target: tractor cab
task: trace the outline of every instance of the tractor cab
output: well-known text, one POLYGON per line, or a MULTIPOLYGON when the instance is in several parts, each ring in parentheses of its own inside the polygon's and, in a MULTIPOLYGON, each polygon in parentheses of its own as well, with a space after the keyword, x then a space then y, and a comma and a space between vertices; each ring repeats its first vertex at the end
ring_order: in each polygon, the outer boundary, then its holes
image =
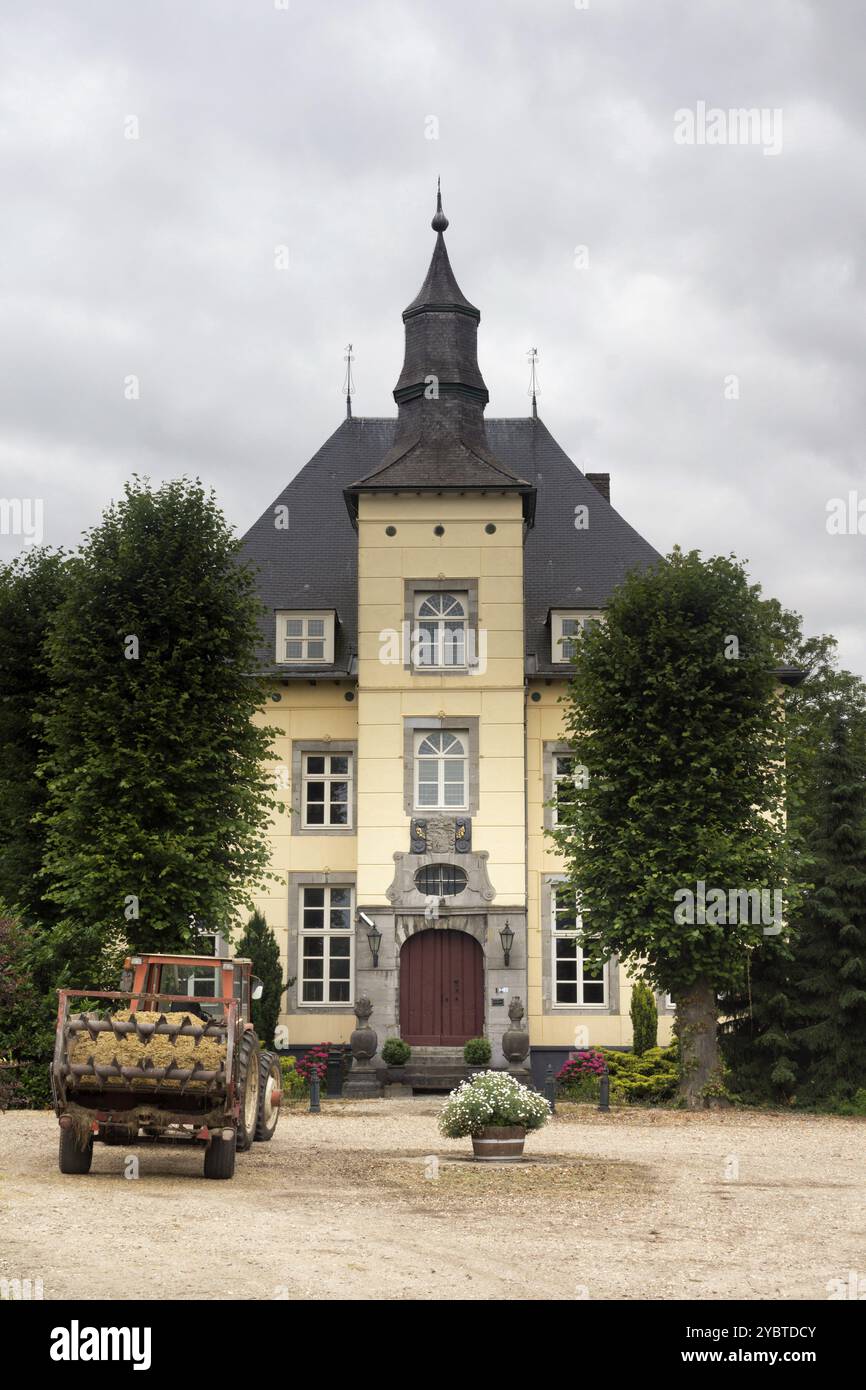
POLYGON ((156 1007, 156 996, 175 996, 171 1002, 160 1002, 159 1007, 163 1012, 188 1012, 202 1018, 222 1015, 226 1001, 235 1000, 240 1018, 247 1022, 251 1017, 251 1000, 261 998, 262 982, 251 973, 251 960, 244 958, 231 959, 195 956, 142 954, 128 957, 125 961, 120 985, 137 997, 132 1006, 144 1010, 156 1007))

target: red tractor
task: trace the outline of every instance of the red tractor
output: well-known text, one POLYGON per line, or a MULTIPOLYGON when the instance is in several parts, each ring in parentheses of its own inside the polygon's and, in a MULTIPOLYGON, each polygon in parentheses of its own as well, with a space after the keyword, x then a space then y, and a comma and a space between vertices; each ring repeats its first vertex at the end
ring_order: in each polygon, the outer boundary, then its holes
POLYGON ((236 1151, 249 1150, 254 1140, 270 1141, 278 1123, 281 1095, 279 1058, 261 1049, 251 1021, 251 1000, 260 997, 262 983, 252 976, 250 960, 147 953, 127 958, 119 991, 60 990, 54 1058, 51 1069, 52 1089, 60 1127, 59 1167, 62 1173, 86 1174, 91 1168, 94 1140, 110 1143, 179 1142, 204 1147, 204 1177, 229 1179, 234 1173, 236 1151))

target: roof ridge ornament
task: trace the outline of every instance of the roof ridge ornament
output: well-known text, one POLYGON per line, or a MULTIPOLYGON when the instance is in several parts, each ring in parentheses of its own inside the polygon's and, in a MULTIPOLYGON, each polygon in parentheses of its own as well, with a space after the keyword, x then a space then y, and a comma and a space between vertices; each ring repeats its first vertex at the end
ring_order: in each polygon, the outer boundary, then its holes
POLYGON ((445 215, 442 207, 441 190, 441 179, 437 177, 437 208, 431 223, 433 230, 440 234, 444 232, 449 225, 449 220, 445 215))

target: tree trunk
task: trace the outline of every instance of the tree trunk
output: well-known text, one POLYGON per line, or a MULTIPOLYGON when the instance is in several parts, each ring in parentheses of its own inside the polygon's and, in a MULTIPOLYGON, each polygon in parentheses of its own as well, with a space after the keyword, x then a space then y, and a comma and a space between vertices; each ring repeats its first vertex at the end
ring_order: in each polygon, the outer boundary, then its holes
POLYGON ((717 1030, 718 1013, 715 991, 707 979, 699 979, 690 990, 679 995, 676 1002, 677 1012, 677 1024, 681 1053, 682 1072, 679 1090, 680 1098, 688 1109, 701 1109, 721 1105, 725 1101, 720 1093, 723 1077, 717 1030))

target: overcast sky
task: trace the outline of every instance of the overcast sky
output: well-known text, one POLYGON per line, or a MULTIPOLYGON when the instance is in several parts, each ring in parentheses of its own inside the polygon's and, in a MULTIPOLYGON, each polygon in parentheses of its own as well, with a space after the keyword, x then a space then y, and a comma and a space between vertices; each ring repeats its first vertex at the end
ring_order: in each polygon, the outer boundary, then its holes
MULTIPOLYGON (((436 176, 441 174, 451 260, 463 291, 482 311, 478 350, 493 416, 528 414, 526 349, 540 349, 540 416, 581 469, 611 472, 614 506, 661 551, 680 545, 741 556, 768 592, 804 614, 808 631, 836 633, 845 665, 866 674, 866 535, 828 535, 827 503, 855 491, 866 508, 866 288, 862 263, 866 177, 866 6, 855 0, 589 0, 585 10, 567 0, 246 0, 3 0, 0 42, 0 296, 0 498, 43 498, 45 542, 73 547, 134 471, 159 480, 187 473, 212 485, 231 521, 243 532, 341 422, 344 344, 355 344, 356 415, 390 415, 402 358, 402 310, 419 289, 432 251, 436 176), (764 139, 737 142, 734 123, 715 123, 726 143, 679 143, 674 133, 698 107, 765 111, 764 139), (139 378, 140 399, 124 398, 128 377, 139 378)), ((21 536, 0 535, 0 559, 21 550, 21 536)))

